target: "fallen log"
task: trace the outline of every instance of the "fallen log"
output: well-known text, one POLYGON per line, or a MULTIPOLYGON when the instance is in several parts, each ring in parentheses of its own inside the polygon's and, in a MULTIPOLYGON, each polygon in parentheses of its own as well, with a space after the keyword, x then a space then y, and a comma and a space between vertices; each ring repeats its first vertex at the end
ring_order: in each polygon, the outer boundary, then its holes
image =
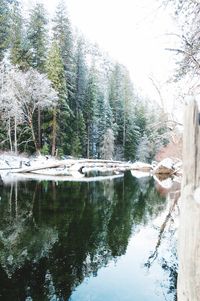
POLYGON ((30 173, 36 171, 47 169, 53 168, 57 168, 61 166, 64 166, 64 164, 60 162, 56 162, 58 163, 52 163, 54 164, 51 163, 44 166, 37 166, 33 167, 35 166, 32 167, 22 168, 16 171, 12 171, 12 173, 30 173))
POLYGON ((48 163, 50 162, 42 162, 39 166, 39 162, 36 161, 32 166, 24 168, 19 169, 16 171, 10 171, 13 173, 29 173, 39 171, 43 174, 44 174, 44 170, 48 169, 52 169, 61 167, 65 168, 67 173, 72 174, 75 172, 81 172, 85 168, 93 168, 94 171, 95 169, 96 168, 103 167, 106 169, 118 169, 116 170, 121 171, 130 170, 132 165, 132 164, 125 162, 119 161, 99 160, 84 159, 78 160, 74 160, 68 159, 70 160, 64 160, 48 163))
POLYGON ((139 162, 134 162, 131 166, 131 170, 137 170, 141 171, 148 172, 152 170, 152 165, 147 163, 139 162))

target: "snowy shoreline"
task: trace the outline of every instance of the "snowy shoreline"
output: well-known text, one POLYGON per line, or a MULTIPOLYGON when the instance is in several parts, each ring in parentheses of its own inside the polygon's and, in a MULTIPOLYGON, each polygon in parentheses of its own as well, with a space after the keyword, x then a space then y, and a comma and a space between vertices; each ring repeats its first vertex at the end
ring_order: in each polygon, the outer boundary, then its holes
POLYGON ((77 159, 71 157, 67 159, 59 159, 49 156, 27 157, 10 153, 4 153, 0 155, 0 172, 1 180, 5 183, 12 181, 29 179, 42 180, 69 181, 83 181, 81 182, 99 181, 121 177, 123 177, 125 171, 130 170, 133 176, 137 178, 148 176, 161 175, 172 176, 172 175, 181 173, 182 162, 180 160, 176 162, 169 158, 167 158, 156 164, 149 164, 141 162, 131 162, 107 160, 89 159, 77 159), (93 175, 92 172, 98 173, 98 175, 93 175), (91 172, 92 176, 88 176, 91 172))

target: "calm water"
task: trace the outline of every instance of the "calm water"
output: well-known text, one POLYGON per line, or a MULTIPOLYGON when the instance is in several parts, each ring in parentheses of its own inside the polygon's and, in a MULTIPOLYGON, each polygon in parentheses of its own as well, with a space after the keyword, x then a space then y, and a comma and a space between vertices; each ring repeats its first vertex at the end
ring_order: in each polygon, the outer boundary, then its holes
POLYGON ((5 185, 1 184, 0 199, 0 300, 25 301, 59 301, 152 301, 175 300, 176 270, 176 229, 172 215, 167 215, 170 209, 170 202, 156 190, 153 179, 149 178, 138 181, 127 172, 124 178, 88 183, 35 181, 17 182, 5 185))

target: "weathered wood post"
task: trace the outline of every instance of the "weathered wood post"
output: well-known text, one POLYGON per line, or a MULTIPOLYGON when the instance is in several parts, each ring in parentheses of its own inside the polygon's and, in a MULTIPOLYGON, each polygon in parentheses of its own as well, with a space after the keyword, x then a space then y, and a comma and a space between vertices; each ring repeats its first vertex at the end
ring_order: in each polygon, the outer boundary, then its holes
POLYGON ((178 301, 200 301, 200 135, 199 114, 199 110, 196 101, 191 101, 186 108, 184 126, 183 149, 183 168, 184 172, 182 184, 181 197, 181 211, 179 233, 178 251, 179 263, 178 288, 178 301))

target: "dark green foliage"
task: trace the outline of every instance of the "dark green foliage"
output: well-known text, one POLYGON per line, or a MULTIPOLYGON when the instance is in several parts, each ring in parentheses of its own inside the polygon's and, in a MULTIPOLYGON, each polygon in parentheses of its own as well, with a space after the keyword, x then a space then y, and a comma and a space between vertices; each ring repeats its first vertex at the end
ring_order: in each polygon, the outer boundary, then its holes
POLYGON ((4 57, 4 54, 6 49, 8 48, 9 42, 9 28, 10 16, 9 5, 9 1, 5 0, 0 0, 0 60, 1 62, 4 57))
POLYGON ((86 127, 87 143, 86 155, 88 158, 94 154, 95 154, 95 152, 93 140, 94 136, 93 136, 95 128, 94 129, 95 123, 94 124, 95 118, 95 109, 97 98, 98 93, 97 80, 96 70, 94 65, 93 65, 90 70, 89 76, 86 89, 85 96, 83 111, 83 115, 85 122, 86 127))
POLYGON ((75 80, 74 67, 74 62, 73 41, 73 37, 72 32, 71 25, 67 12, 64 1, 60 0, 60 1, 57 7, 53 21, 53 34, 54 40, 56 40, 60 49, 65 71, 66 83, 69 101, 71 104, 74 99, 75 80))
POLYGON ((138 146, 139 142, 138 144, 141 135, 140 133, 140 129, 137 124, 136 122, 136 118, 134 117, 129 117, 126 124, 126 134, 124 152, 124 156, 126 159, 127 160, 132 160, 132 161, 136 158, 136 154, 138 146))
POLYGON ((71 24, 68 17, 64 1, 61 0, 58 5, 57 7, 55 16, 53 20, 54 25, 53 26, 53 32, 54 38, 58 43, 59 46, 61 50, 61 55, 63 59, 64 63, 65 66, 69 68, 69 66, 71 62, 73 53, 72 52, 73 38, 72 33, 71 24))
POLYGON ((0 150, 4 150, 9 149, 9 142, 8 140, 6 127, 4 123, 2 122, 1 121, 0 132, 0 150))
POLYGON ((75 106, 74 110, 77 112, 83 109, 84 102, 85 98, 85 94, 87 82, 87 74, 88 72, 86 62, 86 56, 85 43, 83 38, 81 37, 78 38, 76 53, 75 54, 75 62, 76 70, 75 79, 76 83, 75 96, 75 106))
POLYGON ((12 64, 17 66, 18 67, 22 70, 28 70, 32 63, 32 50, 31 50, 29 41, 27 37, 25 25, 25 20, 23 16, 22 15, 23 10, 19 2, 15 1, 14 2, 11 7, 10 18, 11 22, 10 23, 10 39, 9 43, 10 55, 10 60, 12 64))
POLYGON ((74 135, 76 136, 74 137, 72 146, 71 150, 72 156, 79 157, 82 152, 81 143, 80 139, 78 135, 74 135))
POLYGON ((10 59, 12 63, 12 64, 17 65, 21 67, 23 64, 23 58, 24 60, 23 53, 24 49, 23 48, 24 45, 22 44, 24 43, 23 38, 23 21, 20 7, 18 3, 14 3, 12 8, 11 15, 11 21, 10 40, 10 59))
POLYGON ((30 14, 30 19, 27 32, 29 47, 29 51, 31 55, 30 63, 32 67, 37 68, 40 72, 44 72, 45 70, 45 65, 47 50, 47 27, 46 29, 47 23, 46 12, 43 5, 39 3, 37 3, 33 9, 30 14))
POLYGON ((119 64, 116 64, 113 71, 110 79, 109 92, 109 99, 110 105, 112 109, 113 114, 114 122, 117 126, 116 144, 122 144, 123 137, 123 96, 123 92, 122 81, 123 79, 121 67, 119 64))
POLYGON ((70 107, 73 113, 70 117, 71 131, 71 143, 70 141, 71 149, 71 153, 76 156, 84 156, 86 147, 86 128, 85 121, 83 116, 83 112, 85 97, 87 81, 87 72, 88 74, 87 66, 85 60, 85 43, 82 37, 79 37, 77 43, 75 54, 75 89, 73 97, 70 107))
POLYGON ((48 76, 52 83, 53 88, 58 92, 58 94, 60 101, 61 106, 63 106, 62 109, 64 109, 64 104, 67 103, 67 92, 65 76, 64 71, 64 66, 60 51, 60 49, 56 41, 53 41, 49 51, 48 58, 46 64, 46 69, 48 76))
POLYGON ((52 126, 56 131, 56 145, 58 148, 66 151, 66 142, 65 136, 69 126, 68 121, 70 113, 68 102, 66 82, 63 61, 61 56, 60 49, 56 41, 53 41, 49 53, 47 61, 46 66, 48 77, 51 81, 53 87, 58 93, 59 100, 57 106, 52 111, 56 110, 56 120, 52 121, 53 122, 52 126), (56 124, 53 123, 56 122, 56 124))

